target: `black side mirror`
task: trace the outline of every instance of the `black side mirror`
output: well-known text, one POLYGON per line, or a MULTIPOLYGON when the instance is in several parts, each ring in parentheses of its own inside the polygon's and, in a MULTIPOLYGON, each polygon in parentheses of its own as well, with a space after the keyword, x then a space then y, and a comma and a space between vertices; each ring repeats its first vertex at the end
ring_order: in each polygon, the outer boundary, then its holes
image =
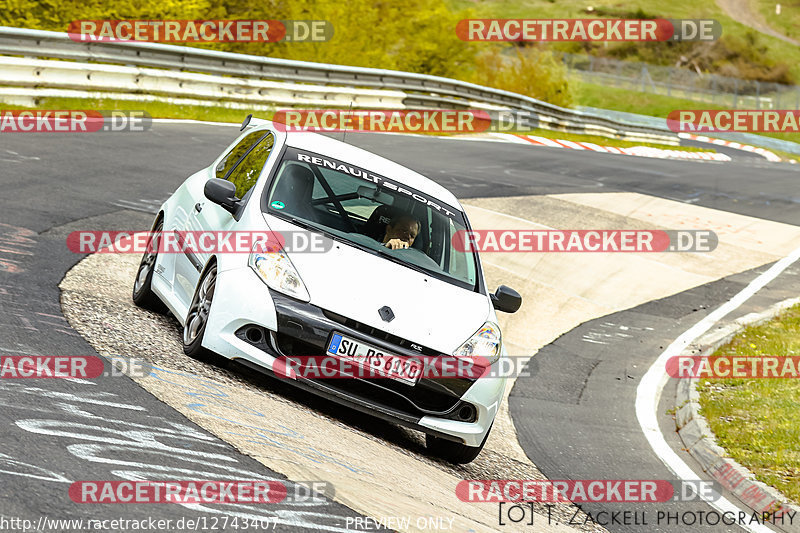
POLYGON ((520 294, 511 288, 501 284, 497 289, 495 293, 489 296, 494 307, 497 311, 509 313, 515 313, 521 306, 522 302, 522 298, 520 294))
POLYGON ((204 187, 204 194, 206 198, 222 207, 226 210, 233 214, 236 210, 240 199, 236 197, 236 186, 231 182, 223 179, 215 178, 211 178, 206 183, 204 187))

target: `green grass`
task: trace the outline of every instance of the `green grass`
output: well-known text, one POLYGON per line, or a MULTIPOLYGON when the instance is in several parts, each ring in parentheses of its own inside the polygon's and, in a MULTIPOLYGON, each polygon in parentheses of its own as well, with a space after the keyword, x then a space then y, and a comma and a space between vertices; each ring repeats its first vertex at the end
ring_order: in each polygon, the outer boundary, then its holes
MULTIPOLYGON (((763 48, 751 57, 765 65, 773 61, 785 62, 795 80, 800 79, 800 48, 774 37, 759 33, 752 29, 729 18, 712 0, 705 2, 690 2, 683 0, 631 0, 623 3, 616 0, 594 0, 590 2, 583 0, 521 0, 510 2, 503 0, 449 0, 450 5, 459 9, 472 8, 476 14, 474 18, 594 18, 602 15, 615 18, 634 15, 638 12, 646 18, 655 17, 693 19, 701 18, 718 20, 721 24, 723 35, 740 54, 763 48), (747 46, 749 35, 757 34, 757 46, 747 46), (589 4, 595 9, 592 13, 585 10, 589 4)), ((637 59, 649 62, 666 64, 665 56, 671 60, 687 52, 699 51, 707 43, 673 45, 673 43, 607 43, 607 51, 615 50, 615 54, 633 60, 637 59), (675 52, 668 53, 674 48, 675 52)), ((550 47, 580 53, 585 46, 580 43, 550 43, 550 47)), ((716 58, 723 63, 738 60, 734 58, 716 58)), ((784 12, 791 8, 784 6, 784 12)))
POLYGON ((764 18, 766 22, 770 27, 786 36, 800 41, 800 13, 797 9, 798 5, 778 0, 756 0, 752 5, 764 18), (775 12, 775 7, 779 2, 782 8, 779 16, 775 12))
MULTIPOLYGON (((128 111, 134 110, 145 111, 153 118, 167 118, 188 119, 217 122, 225 122, 240 123, 251 111, 218 107, 180 105, 158 102, 141 102, 124 100, 104 99, 56 98, 44 98, 39 101, 35 107, 41 109, 123 110, 128 111)), ((0 107, 7 109, 25 109, 25 107, 9 105, 0 103, 0 107)), ((259 116, 271 115, 271 112, 254 112, 253 114, 259 116)))
MULTIPOLYGON (((686 109, 727 109, 723 106, 713 105, 670 96, 634 91, 626 89, 584 83, 576 79, 573 83, 576 90, 576 105, 580 105, 601 108, 664 118, 673 110, 686 109)), ((800 133, 763 132, 757 134, 764 136, 793 142, 800 143, 800 133)), ((798 159, 799 155, 767 148, 771 151, 782 157, 790 159, 798 159)), ((713 132, 709 134, 710 138, 714 136, 713 132)))
POLYGON ((673 110, 686 109, 725 109, 725 106, 716 106, 691 100, 671 96, 649 93, 645 93, 628 89, 586 83, 574 79, 573 84, 576 90, 576 104, 664 118, 673 110))
MULTIPOLYGON (((774 487, 796 502, 800 502, 800 379, 763 379, 721 379, 701 381, 700 392, 701 413, 706 417, 719 445, 726 449, 730 456, 754 473, 759 480, 774 487)), ((714 355, 758 357, 766 355, 781 356, 800 356, 800 305, 788 310, 776 319, 763 325, 747 328, 729 344, 717 350, 714 355)))

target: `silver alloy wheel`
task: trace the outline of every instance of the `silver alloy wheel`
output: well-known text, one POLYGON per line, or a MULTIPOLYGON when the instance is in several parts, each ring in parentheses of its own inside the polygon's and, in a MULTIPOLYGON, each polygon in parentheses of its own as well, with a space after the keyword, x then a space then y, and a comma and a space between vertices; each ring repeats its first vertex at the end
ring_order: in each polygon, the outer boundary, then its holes
POLYGON ((164 224, 160 223, 155 229, 151 240, 148 244, 145 252, 140 263, 134 285, 134 293, 138 294, 146 284, 147 279, 154 267, 158 252, 158 247, 162 229, 164 224))
POLYGON ((187 317, 183 332, 183 343, 187 346, 193 343, 204 328, 207 321, 214 293, 217 269, 215 264, 205 275, 192 301, 187 317))

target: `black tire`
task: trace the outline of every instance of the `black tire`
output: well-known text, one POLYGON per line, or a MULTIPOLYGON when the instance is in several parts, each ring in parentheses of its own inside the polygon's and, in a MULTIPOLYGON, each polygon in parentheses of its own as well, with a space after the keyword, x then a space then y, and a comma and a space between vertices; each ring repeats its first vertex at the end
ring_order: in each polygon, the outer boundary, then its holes
POLYGON ((432 435, 426 433, 426 448, 430 454, 454 464, 466 464, 472 462, 481 452, 488 438, 492 426, 491 425, 480 445, 476 447, 469 446, 432 435))
POLYGON ((154 269, 158 254, 158 248, 163 227, 163 220, 159 219, 153 229, 151 237, 148 241, 147 248, 144 253, 140 262, 134 282, 132 293, 132 299, 135 305, 144 309, 156 312, 162 312, 166 310, 166 307, 156 294, 152 290, 152 280, 154 273, 154 269))
POLYGON ((182 341, 184 353, 189 356, 198 360, 209 362, 216 362, 217 358, 208 350, 203 347, 202 343, 214 294, 216 284, 217 268, 216 264, 212 264, 205 272, 198 283, 187 315, 182 334, 182 341))

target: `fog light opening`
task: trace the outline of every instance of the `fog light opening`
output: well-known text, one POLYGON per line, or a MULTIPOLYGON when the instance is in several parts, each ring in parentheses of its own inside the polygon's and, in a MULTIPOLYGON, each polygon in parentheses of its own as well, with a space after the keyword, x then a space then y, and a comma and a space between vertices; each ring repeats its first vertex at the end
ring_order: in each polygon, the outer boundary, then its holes
POLYGON ((465 404, 459 409, 457 414, 458 418, 462 421, 473 421, 475 418, 475 407, 469 404, 465 404))
POLYGON ((248 341, 252 343, 261 343, 264 339, 264 334, 261 328, 255 327, 250 327, 245 331, 245 335, 248 341))

